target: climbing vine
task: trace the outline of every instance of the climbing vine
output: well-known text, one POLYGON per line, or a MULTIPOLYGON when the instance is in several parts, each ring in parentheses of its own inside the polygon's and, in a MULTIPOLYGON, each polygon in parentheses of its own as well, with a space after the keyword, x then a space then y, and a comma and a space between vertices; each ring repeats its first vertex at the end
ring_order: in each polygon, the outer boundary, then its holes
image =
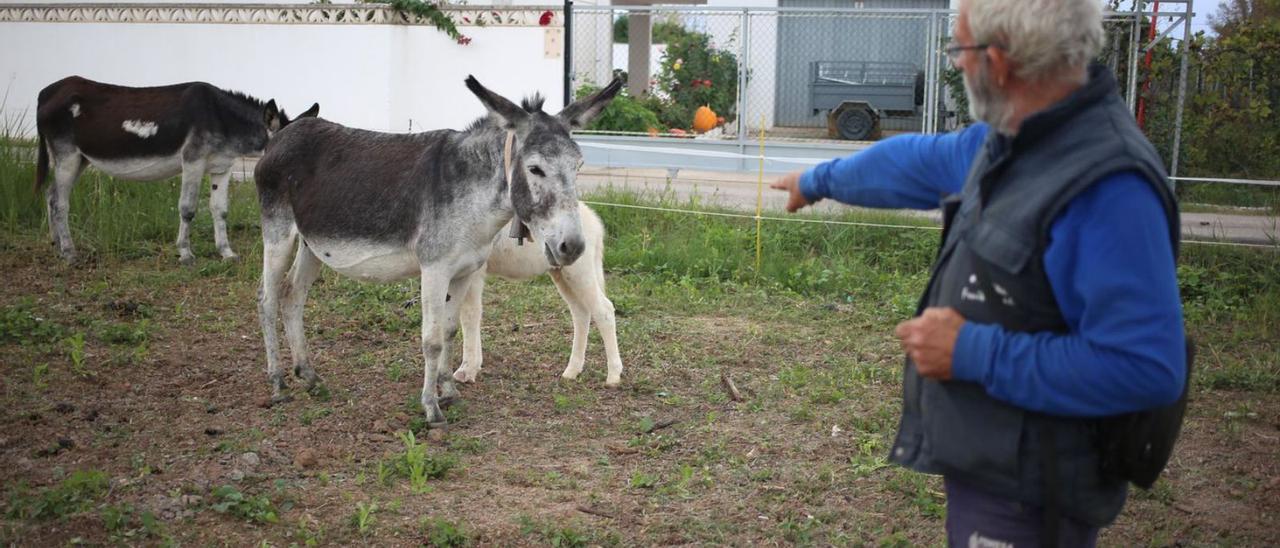
POLYGON ((444 2, 429 2, 421 0, 361 0, 366 3, 388 4, 398 12, 412 14, 427 20, 438 29, 446 34, 460 45, 466 45, 471 42, 471 38, 464 35, 459 31, 455 22, 452 17, 439 8, 444 2))

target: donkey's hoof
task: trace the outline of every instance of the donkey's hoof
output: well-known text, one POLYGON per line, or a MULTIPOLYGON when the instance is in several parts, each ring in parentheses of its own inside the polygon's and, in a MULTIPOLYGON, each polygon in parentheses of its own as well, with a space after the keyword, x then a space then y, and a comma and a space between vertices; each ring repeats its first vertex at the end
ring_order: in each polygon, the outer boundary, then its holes
POLYGON ((327 401, 331 397, 331 393, 327 386, 318 380, 308 385, 306 388, 307 393, 313 398, 323 401, 327 401))
POLYGON ((233 252, 228 252, 221 255, 223 261, 230 263, 238 263, 241 261, 241 257, 233 252))
POLYGON ((438 404, 442 409, 446 409, 450 407, 459 401, 460 401, 460 397, 456 395, 441 395, 438 400, 438 404))
POLYGON ((442 420, 437 422, 427 422, 426 425, 429 430, 433 430, 442 431, 446 429, 448 425, 447 420, 442 420))
POLYGON ((276 405, 286 403, 292 401, 293 397, 288 394, 283 393, 272 395, 271 397, 262 399, 258 401, 259 406, 263 408, 270 408, 276 405))
POLYGON ((194 265, 196 261, 195 255, 187 254, 180 256, 179 261, 182 266, 190 267, 194 265))
POLYGON ((295 377, 307 383, 308 390, 321 382, 319 375, 308 365, 304 366, 295 366, 293 369, 293 373, 295 377))
POLYGON ((604 385, 608 388, 619 388, 621 384, 620 378, 615 378, 613 379, 607 379, 604 385))
POLYGON ((478 375, 478 370, 471 370, 464 368, 460 368, 453 373, 453 377, 455 381, 463 383, 470 383, 475 381, 478 375))
POLYGON ((582 370, 567 370, 562 373, 561 378, 568 380, 576 380, 580 374, 582 370))

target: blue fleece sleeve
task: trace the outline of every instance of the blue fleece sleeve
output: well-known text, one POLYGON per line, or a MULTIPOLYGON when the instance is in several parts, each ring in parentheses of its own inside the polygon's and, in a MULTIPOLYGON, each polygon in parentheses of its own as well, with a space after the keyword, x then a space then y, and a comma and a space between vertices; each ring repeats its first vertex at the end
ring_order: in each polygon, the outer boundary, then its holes
POLYGON ((882 208, 936 209, 942 197, 960 191, 971 165, 987 134, 988 126, 980 122, 959 131, 937 135, 900 135, 882 141, 852 155, 825 162, 807 170, 801 175, 800 190, 811 204, 827 197, 846 204, 882 208))
POLYGON ((1051 240, 1044 256, 1044 266, 1069 329, 1066 334, 1009 332, 996 325, 967 322, 959 335, 953 357, 953 377, 981 384, 991 396, 1022 408, 1060 416, 1097 417, 1131 412, 1172 403, 1180 394, 1186 378, 1183 318, 1166 216, 1155 191, 1136 172, 1111 175, 1072 200, 1051 226, 1051 240))

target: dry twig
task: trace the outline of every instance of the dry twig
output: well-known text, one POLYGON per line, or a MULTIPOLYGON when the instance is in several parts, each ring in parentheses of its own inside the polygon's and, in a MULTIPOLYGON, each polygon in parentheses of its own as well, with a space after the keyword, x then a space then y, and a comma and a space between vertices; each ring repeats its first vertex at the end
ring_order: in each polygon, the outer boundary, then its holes
POLYGON ((726 371, 721 373, 721 384, 724 389, 732 401, 739 402, 744 400, 742 395, 726 371))

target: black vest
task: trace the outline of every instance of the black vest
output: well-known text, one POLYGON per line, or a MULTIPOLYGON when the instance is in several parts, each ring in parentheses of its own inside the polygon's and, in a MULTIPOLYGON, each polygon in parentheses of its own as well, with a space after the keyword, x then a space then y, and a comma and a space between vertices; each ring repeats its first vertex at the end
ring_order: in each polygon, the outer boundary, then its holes
MULTIPOLYGON (((1169 222, 1169 233, 1176 254, 1180 228, 1176 203, 1159 157, 1119 97, 1113 75, 1101 66, 1090 69, 1089 82, 1063 101, 1027 119, 1012 140, 991 129, 959 196, 945 199, 943 243, 917 314, 926 307, 947 306, 957 309, 968 321, 999 325, 1008 330, 1024 332, 1064 332, 1068 331, 1044 269, 1043 258, 1052 222, 1072 199, 1108 175, 1131 170, 1143 176, 1161 196, 1169 222)), ((904 410, 890 460, 921 472, 942 474, 991 493, 1035 505, 1045 505, 1043 467, 1046 441, 1052 444, 1059 489, 1055 506, 1065 515, 1098 527, 1112 522, 1125 501, 1126 483, 1101 478, 1097 420, 1053 417, 1020 409, 991 397, 979 384, 957 381, 940 382, 921 378, 908 358, 904 376, 904 410)))

